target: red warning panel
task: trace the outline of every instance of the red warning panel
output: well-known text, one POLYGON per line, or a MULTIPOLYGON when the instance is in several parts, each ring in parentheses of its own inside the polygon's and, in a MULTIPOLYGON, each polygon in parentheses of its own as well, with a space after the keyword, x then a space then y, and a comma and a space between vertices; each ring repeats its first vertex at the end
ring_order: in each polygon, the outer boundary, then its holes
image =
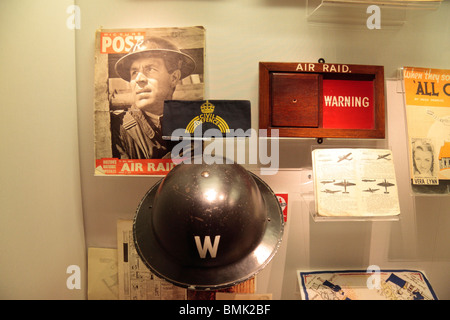
POLYGON ((323 79, 323 128, 348 129, 374 129, 375 124, 374 121, 374 90, 373 81, 339 80, 323 79))

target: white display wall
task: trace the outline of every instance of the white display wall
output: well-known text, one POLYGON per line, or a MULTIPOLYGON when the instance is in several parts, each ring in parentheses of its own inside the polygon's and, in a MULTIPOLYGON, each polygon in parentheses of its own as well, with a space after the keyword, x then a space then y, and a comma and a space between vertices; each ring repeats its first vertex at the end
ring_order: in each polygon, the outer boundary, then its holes
POLYGON ((2 149, 0 159, 0 299, 82 299, 86 297, 86 274, 85 237, 83 223, 78 137, 75 50, 75 30, 68 28, 66 22, 69 15, 65 12, 74 1, 0 1, 2 51, 0 55, 1 75, 1 118, 0 140, 2 149), (76 277, 81 289, 68 289, 67 281, 71 275, 76 277))
POLYGON ((2 35, 10 49, 2 53, 2 97, 6 97, 1 107, 9 117, 2 117, 2 145, 6 146, 7 156, 2 156, 1 285, 1 298, 86 299, 86 248, 91 247, 116 248, 116 219, 132 219, 140 199, 159 178, 143 177, 94 177, 94 128, 93 124, 95 31, 99 28, 137 28, 203 26, 206 30, 205 99, 250 99, 252 106, 252 126, 258 129, 258 62, 316 62, 320 57, 331 63, 384 65, 386 81, 386 140, 368 140, 325 139, 323 146, 392 148, 394 155, 399 191, 401 211, 400 221, 316 222, 312 220, 307 199, 312 146, 318 145, 314 139, 280 139, 280 171, 275 175, 262 177, 276 193, 289 193, 288 216, 282 246, 272 262, 257 277, 257 293, 272 293, 274 299, 300 299, 295 270, 366 269, 370 264, 385 268, 410 268, 424 271, 440 299, 449 299, 450 261, 449 236, 445 229, 450 228, 450 196, 417 196, 411 193, 407 163, 407 148, 404 109, 398 71, 403 66, 449 69, 450 38, 450 3, 444 1, 438 10, 405 10, 401 23, 385 25, 381 14, 381 29, 368 29, 364 18, 358 24, 307 22, 307 0, 139 1, 126 0, 66 1, 43 1, 2 1, 0 7, 2 14, 2 35), (67 289, 68 265, 80 265, 82 278, 82 289, 67 289), (73 4, 79 7, 79 29, 67 28, 68 7, 73 4), (20 90, 24 80, 18 69, 27 71, 32 90, 20 90), (26 98, 26 102, 16 100, 17 95, 26 98), (26 44, 18 40, 32 38, 26 44), (32 47, 32 56, 25 53, 32 47), (29 167, 32 158, 34 167, 29 167), (25 126, 28 130, 17 130, 25 126))

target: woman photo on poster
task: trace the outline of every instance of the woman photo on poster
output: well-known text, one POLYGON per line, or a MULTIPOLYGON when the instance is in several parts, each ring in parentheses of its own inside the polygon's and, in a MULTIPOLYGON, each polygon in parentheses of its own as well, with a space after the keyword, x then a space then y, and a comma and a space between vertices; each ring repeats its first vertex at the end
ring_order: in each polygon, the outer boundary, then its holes
POLYGON ((434 148, 432 143, 431 143, 430 139, 417 138, 412 140, 412 160, 413 164, 414 176, 423 177, 435 177, 434 168, 435 161, 434 158, 434 148))

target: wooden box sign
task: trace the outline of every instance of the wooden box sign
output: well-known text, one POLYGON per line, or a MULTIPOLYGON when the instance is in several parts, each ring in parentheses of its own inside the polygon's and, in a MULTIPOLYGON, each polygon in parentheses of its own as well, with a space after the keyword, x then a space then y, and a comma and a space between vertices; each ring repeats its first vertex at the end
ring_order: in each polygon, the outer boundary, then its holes
POLYGON ((280 137, 348 138, 375 138, 384 139, 385 133, 384 71, 383 66, 373 66, 319 63, 288 63, 260 62, 259 67, 259 129, 268 129, 268 136, 271 136, 271 129, 277 129, 280 137))

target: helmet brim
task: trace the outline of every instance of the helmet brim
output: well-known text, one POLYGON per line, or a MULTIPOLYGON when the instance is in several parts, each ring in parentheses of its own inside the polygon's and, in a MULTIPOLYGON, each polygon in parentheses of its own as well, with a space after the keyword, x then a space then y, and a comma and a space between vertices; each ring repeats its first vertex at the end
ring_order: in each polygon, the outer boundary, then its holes
POLYGON ((152 216, 152 206, 159 186, 163 179, 156 183, 146 194, 139 205, 133 223, 133 231, 134 243, 138 254, 145 265, 157 276, 178 286, 195 290, 215 290, 232 286, 250 279, 262 270, 272 259, 276 253, 281 243, 284 227, 283 213, 276 196, 268 185, 256 175, 249 172, 255 181, 265 203, 267 223, 259 244, 250 252, 241 259, 230 264, 212 267, 186 266, 174 257, 170 256, 161 245, 155 235, 152 216))

